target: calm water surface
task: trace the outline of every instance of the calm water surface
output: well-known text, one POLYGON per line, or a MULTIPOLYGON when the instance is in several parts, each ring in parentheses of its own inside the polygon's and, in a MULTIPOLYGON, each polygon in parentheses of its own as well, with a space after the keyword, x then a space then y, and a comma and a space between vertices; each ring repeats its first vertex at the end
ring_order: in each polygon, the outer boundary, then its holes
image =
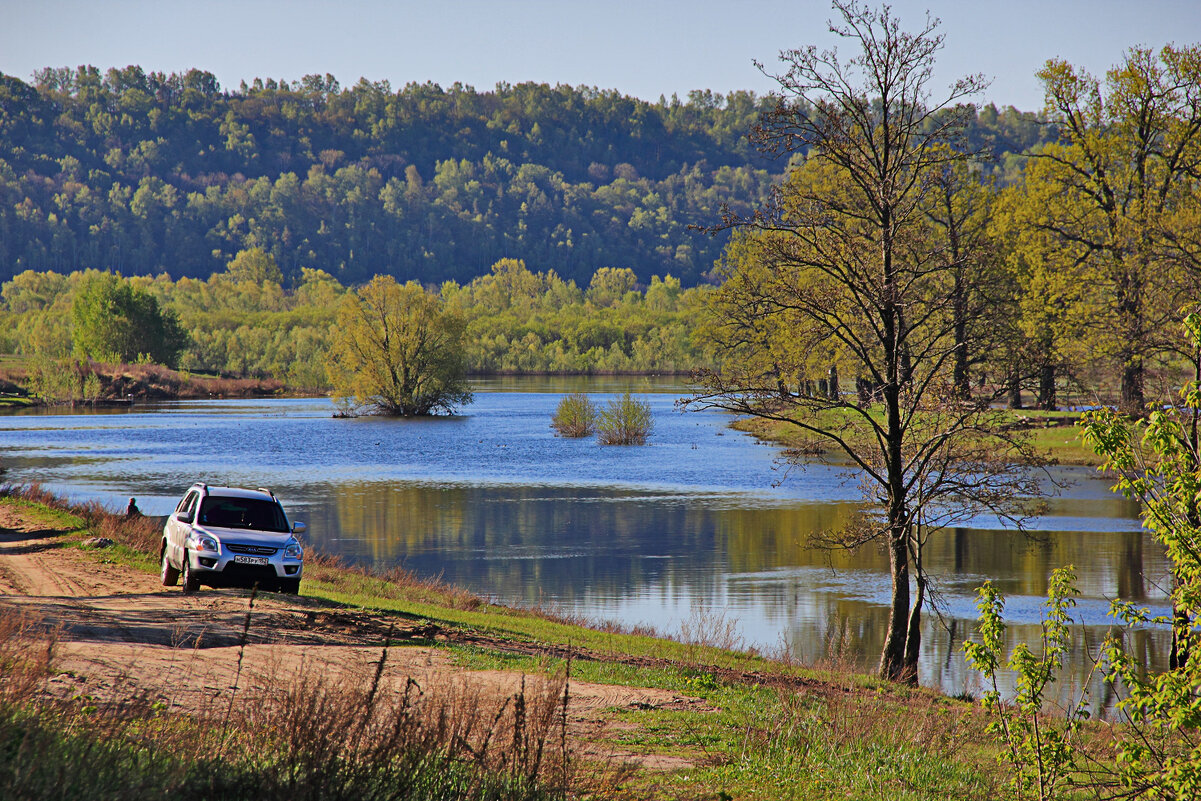
MULTIPOLYGON (((744 644, 812 661, 834 652, 871 666, 879 653, 889 588, 886 554, 869 549, 852 554, 812 548, 809 535, 838 527, 850 517, 860 494, 842 469, 826 465, 781 466, 778 450, 726 428, 729 418, 719 413, 679 413, 673 403, 685 390, 672 384, 617 380, 584 382, 528 379, 478 383, 476 401, 459 417, 417 421, 332 418, 333 404, 323 399, 182 402, 94 412, 13 414, 0 417, 0 455, 12 481, 39 481, 75 499, 98 499, 117 507, 133 494, 148 514, 166 514, 193 480, 273 488, 294 518, 308 522, 310 544, 358 563, 409 568, 511 603, 541 604, 567 612, 669 632, 731 629, 744 644), (602 403, 629 386, 651 404, 656 426, 648 447, 610 447, 554 437, 548 421, 563 392, 584 388, 602 403)), ((1061 469, 1057 478, 1073 482, 1037 523, 1038 537, 1030 540, 985 518, 935 537, 926 560, 939 585, 941 620, 930 614, 925 627, 921 680, 953 693, 978 689, 958 650, 975 617, 974 589, 990 578, 1009 596, 1006 613, 1016 636, 1033 640, 1050 570, 1075 563, 1084 596, 1075 614, 1082 624, 1070 675, 1081 682, 1106 625, 1109 599, 1121 597, 1164 611, 1167 564, 1160 549, 1139 527, 1136 506, 1114 496, 1092 469, 1061 469)), ((1150 630, 1135 635, 1148 666, 1166 665, 1168 633, 1150 630)))

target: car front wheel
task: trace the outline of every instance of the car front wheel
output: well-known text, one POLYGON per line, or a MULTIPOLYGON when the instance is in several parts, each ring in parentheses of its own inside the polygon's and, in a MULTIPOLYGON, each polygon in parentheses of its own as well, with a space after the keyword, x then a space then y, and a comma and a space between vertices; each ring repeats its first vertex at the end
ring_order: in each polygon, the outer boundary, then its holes
POLYGON ((161 557, 160 578, 163 586, 176 586, 180 575, 180 571, 172 566, 170 562, 166 547, 164 546, 161 557))
POLYGON ((190 557, 185 550, 183 559, 182 570, 182 589, 184 594, 195 594, 200 588, 200 584, 198 579, 193 573, 190 563, 190 557))
POLYGON ((296 595, 299 591, 300 579, 283 579, 279 581, 279 592, 285 594, 296 595))

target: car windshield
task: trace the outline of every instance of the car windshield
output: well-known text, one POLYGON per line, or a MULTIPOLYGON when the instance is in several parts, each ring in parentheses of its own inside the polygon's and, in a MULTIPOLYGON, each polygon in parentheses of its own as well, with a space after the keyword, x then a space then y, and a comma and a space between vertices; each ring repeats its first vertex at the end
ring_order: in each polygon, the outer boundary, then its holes
POLYGON ((199 518, 200 525, 226 528, 247 529, 284 533, 288 531, 287 521, 281 508, 277 502, 253 498, 207 496, 202 503, 199 518))

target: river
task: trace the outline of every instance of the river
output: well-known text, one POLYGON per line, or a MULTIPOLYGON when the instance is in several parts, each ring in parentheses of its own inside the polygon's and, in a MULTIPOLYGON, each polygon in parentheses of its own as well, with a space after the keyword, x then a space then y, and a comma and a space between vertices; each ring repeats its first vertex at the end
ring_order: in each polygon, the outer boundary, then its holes
MULTIPOLYGON (((843 468, 817 463, 788 467, 777 449, 728 428, 729 416, 716 412, 678 412, 674 402, 687 389, 672 382, 641 379, 511 379, 476 382, 476 401, 459 416, 430 420, 335 419, 326 399, 213 400, 136 405, 128 409, 25 411, 0 416, 0 454, 10 482, 39 482, 76 500, 99 500, 119 509, 133 495, 147 514, 166 514, 193 481, 270 487, 280 496, 293 520, 304 520, 312 546, 359 564, 405 567, 498 600, 673 634, 699 635, 813 663, 848 661, 870 670, 879 654, 889 592, 887 557, 881 550, 831 551, 810 545, 811 534, 836 529, 854 514, 860 490, 843 468), (555 437, 548 421, 563 392, 584 389, 602 403, 628 387, 652 405, 655 427, 647 447, 616 447, 555 437)), ((1005 615, 1016 639, 1034 640, 1049 572, 1064 563, 1076 565, 1082 597, 1074 615, 1080 624, 1064 687, 1082 685, 1109 620, 1109 600, 1120 597, 1165 612, 1167 564, 1162 550, 1139 526, 1137 506, 1115 496, 1092 468, 1058 468, 1055 479, 1069 483, 1027 537, 987 519, 935 535, 925 560, 938 588, 940 615, 927 614, 919 679, 950 693, 979 693, 978 677, 965 666, 959 646, 973 628, 975 588, 989 578, 1009 596, 1005 615)), ((1169 633, 1152 629, 1132 634, 1147 666, 1165 667, 1169 633)))

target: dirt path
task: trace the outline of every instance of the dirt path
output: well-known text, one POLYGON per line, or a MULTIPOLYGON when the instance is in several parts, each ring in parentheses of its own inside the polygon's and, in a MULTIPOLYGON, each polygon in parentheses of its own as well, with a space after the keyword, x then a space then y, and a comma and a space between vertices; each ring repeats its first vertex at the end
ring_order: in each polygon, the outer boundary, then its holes
MULTIPOLYGON (((265 594, 251 599, 250 592, 206 589, 187 597, 179 589, 162 587, 156 577, 114 563, 99 553, 65 547, 64 531, 38 523, 38 515, 18 505, 0 503, 0 607, 23 609, 57 633, 57 674, 51 681, 52 691, 65 697, 83 695, 102 701, 142 694, 181 710, 202 708, 228 697, 231 687, 267 686, 307 669, 353 681, 374 671, 389 635, 393 641, 447 639, 429 626, 405 626, 396 619, 329 605, 316 599, 265 594)), ((452 664, 444 650, 421 644, 388 648, 385 682, 401 688, 410 678, 424 688, 446 687, 503 699, 528 680, 517 672, 464 670, 452 664)), ((593 750, 607 711, 616 708, 710 710, 701 700, 658 689, 571 682, 569 719, 585 750, 593 750)), ((690 763, 682 758, 609 749, 608 755, 660 768, 684 767, 690 763)), ((527 652, 530 647, 464 635, 463 640, 511 651, 527 652)))

